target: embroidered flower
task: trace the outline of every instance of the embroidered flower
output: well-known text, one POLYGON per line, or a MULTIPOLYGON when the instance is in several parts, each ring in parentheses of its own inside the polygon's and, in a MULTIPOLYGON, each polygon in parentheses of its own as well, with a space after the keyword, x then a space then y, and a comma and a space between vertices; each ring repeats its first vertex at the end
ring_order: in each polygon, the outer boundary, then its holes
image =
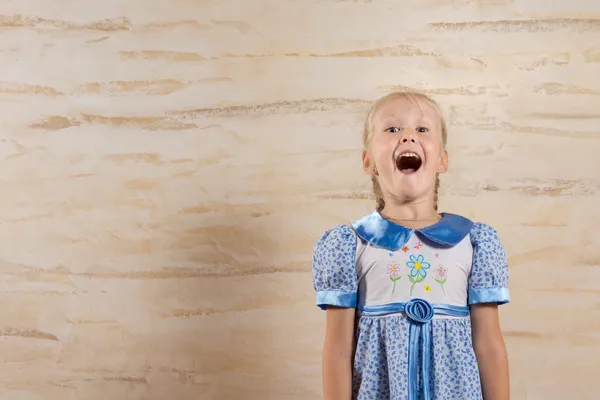
POLYGON ((395 263, 388 265, 388 273, 390 276, 391 277, 395 278, 399 276, 400 276, 401 272, 399 265, 395 263))
POLYGON ((429 286, 431 285, 425 284, 424 287, 425 292, 429 293, 430 291, 431 293, 432 288, 429 286))
POLYGON ((393 287, 392 294, 394 294, 396 286, 396 282, 401 279, 401 272, 400 265, 395 263, 394 263, 387 265, 387 271, 389 275, 390 279, 393 283, 393 287))
POLYGON ((413 247, 418 250, 423 246, 421 242, 419 242, 413 247))
POLYGON ((437 268, 434 269, 435 274, 436 272, 436 277, 435 281, 442 287, 442 290, 444 294, 446 297, 446 293, 444 289, 444 284, 446 283, 448 274, 448 268, 445 267, 441 264, 439 264, 437 268))
POLYGON ((402 251, 405 253, 406 253, 410 250, 408 246, 407 247, 406 245, 402 247, 402 251))
POLYGON ((420 282, 424 281, 427 274, 426 270, 430 268, 430 263, 425 261, 424 256, 420 255, 416 257, 413 255, 409 255, 409 261, 406 262, 406 266, 411 269, 411 270, 408 276, 409 280, 413 283, 410 289, 410 294, 412 297, 412 292, 415 285, 420 282))
POLYGON ((425 278, 427 274, 426 270, 430 268, 430 263, 426 262, 423 255, 416 257, 413 255, 409 255, 409 261, 406 262, 406 267, 411 268, 410 275, 413 277, 420 277, 425 278))
POLYGON ((444 267, 440 264, 438 267, 434 269, 434 271, 436 274, 436 278, 441 280, 447 278, 447 275, 448 269, 444 267))

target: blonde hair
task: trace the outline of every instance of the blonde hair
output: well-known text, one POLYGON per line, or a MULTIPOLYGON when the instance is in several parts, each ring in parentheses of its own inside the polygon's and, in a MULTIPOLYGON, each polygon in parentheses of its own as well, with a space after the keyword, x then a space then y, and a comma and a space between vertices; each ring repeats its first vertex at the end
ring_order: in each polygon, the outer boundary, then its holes
MULTIPOLYGON (((410 91, 404 92, 394 92, 384 96, 377 100, 370 108, 365 121, 363 136, 363 147, 367 151, 373 132, 373 120, 376 114, 381 108, 385 104, 390 100, 401 98, 407 98, 418 104, 419 99, 424 101, 428 104, 435 110, 439 117, 443 148, 445 148, 447 140, 447 131, 446 124, 439 106, 436 101, 423 93, 410 91)), ((373 192, 376 200, 376 210, 380 212, 384 209, 385 203, 380 185, 376 176, 372 175, 373 192)), ((437 212, 438 209, 438 195, 440 183, 439 178, 437 174, 434 192, 434 207, 437 212)))

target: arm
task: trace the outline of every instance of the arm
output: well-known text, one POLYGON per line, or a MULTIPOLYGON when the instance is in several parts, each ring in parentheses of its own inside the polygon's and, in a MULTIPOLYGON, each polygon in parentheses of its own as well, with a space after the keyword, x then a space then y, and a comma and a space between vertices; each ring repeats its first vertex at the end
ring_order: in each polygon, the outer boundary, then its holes
POLYGON ((355 309, 349 308, 328 307, 326 313, 326 332, 323 353, 323 378, 324 400, 350 400, 352 392, 352 362, 354 351, 354 327, 355 309))
POLYGON ((317 292, 316 303, 321 309, 326 310, 326 332, 323 353, 323 386, 325 400, 350 400, 352 387, 352 364, 354 349, 354 334, 355 310, 357 303, 358 281, 357 273, 355 268, 357 239, 353 230, 349 226, 341 225, 326 232, 316 243, 313 259, 313 277, 314 287, 317 292))
POLYGON ((473 262, 469 280, 468 304, 470 304, 473 345, 479 368, 483 396, 484 400, 508 400, 510 396, 509 374, 506 350, 500 328, 498 312, 499 305, 511 302, 508 287, 508 265, 506 253, 496 230, 490 226, 482 223, 476 223, 470 233, 473 250, 473 262))
POLYGON ((507 354, 500 328, 498 312, 498 305, 494 303, 476 304, 471 306, 471 320, 472 326, 473 346, 479 367, 483 396, 484 400, 509 400, 510 396, 509 373, 507 354))

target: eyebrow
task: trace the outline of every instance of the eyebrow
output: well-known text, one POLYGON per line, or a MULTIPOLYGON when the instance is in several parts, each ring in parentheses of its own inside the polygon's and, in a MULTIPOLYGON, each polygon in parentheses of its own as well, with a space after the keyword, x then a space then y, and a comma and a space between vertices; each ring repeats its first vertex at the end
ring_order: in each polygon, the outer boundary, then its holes
MULTIPOLYGON (((381 124, 385 125, 389 125, 389 124, 401 122, 401 117, 399 116, 388 115, 384 116, 379 119, 381 124)), ((419 123, 430 124, 432 125, 435 124, 435 121, 424 115, 419 119, 419 123)))

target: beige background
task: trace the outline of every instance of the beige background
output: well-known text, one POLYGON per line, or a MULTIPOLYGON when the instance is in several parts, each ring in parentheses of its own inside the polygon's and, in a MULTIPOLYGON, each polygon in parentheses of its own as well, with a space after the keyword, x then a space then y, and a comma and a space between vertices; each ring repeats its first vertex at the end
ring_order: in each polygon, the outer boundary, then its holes
POLYGON ((174 0, 0 0, 0 102, 1 112, 0 229, 0 394, 1 400, 130 399, 318 399, 321 393, 320 362, 324 316, 315 306, 310 272, 313 243, 326 228, 358 218, 372 209, 369 182, 360 169, 360 125, 368 102, 394 89, 409 87, 431 93, 442 104, 450 126, 451 171, 442 178, 441 208, 492 224, 500 232, 510 257, 512 304, 502 308, 502 323, 510 356, 513 399, 596 399, 600 352, 600 213, 596 210, 600 199, 600 2, 593 0, 414 0, 410 1, 174 0))

